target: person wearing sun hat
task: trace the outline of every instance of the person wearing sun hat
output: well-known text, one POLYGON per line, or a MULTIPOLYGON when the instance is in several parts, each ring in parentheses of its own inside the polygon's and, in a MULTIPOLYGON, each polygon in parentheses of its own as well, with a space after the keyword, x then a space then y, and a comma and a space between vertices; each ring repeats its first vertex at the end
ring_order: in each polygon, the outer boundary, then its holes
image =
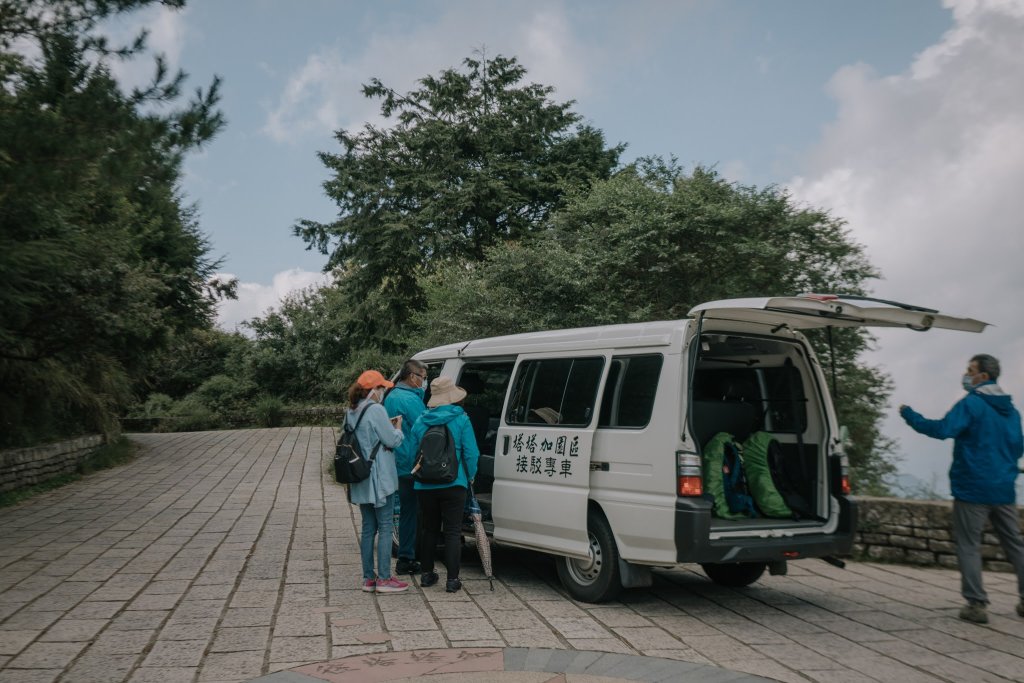
POLYGON ((403 434, 399 425, 392 423, 382 403, 385 391, 394 385, 375 370, 366 370, 348 389, 349 407, 346 416, 346 425, 356 425, 355 434, 364 457, 369 458, 375 446, 380 444, 369 477, 362 481, 349 485, 350 501, 359 506, 362 519, 361 550, 363 580, 362 589, 367 592, 390 593, 406 591, 409 585, 394 578, 391 569, 391 542, 396 493, 398 489, 398 476, 393 450, 403 442, 403 434), (374 565, 374 549, 375 539, 377 547, 376 571, 374 565))
POLYGON ((427 405, 429 409, 418 418, 411 431, 412 451, 418 452, 420 442, 428 429, 436 425, 446 425, 456 445, 456 453, 460 461, 457 478, 449 484, 427 484, 416 480, 414 484, 420 504, 420 513, 422 521, 418 555, 422 565, 421 586, 425 588, 435 585, 440 578, 434 570, 435 561, 434 557, 438 534, 443 522, 444 534, 444 560, 447 570, 446 592, 454 593, 462 587, 460 577, 460 538, 464 506, 469 485, 476 474, 479 458, 479 450, 470 419, 459 404, 468 395, 464 389, 456 385, 451 377, 443 376, 431 381, 431 396, 427 405))

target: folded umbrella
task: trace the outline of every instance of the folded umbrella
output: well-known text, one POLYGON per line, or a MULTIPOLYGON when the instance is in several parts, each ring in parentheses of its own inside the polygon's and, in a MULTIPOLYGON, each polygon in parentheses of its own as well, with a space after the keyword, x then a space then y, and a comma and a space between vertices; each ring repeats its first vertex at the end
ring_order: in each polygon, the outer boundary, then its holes
POLYGON ((471 488, 467 498, 465 511, 472 523, 478 551, 484 572, 490 583, 490 590, 493 591, 493 575, 491 554, 489 542, 482 519, 482 510, 471 488))

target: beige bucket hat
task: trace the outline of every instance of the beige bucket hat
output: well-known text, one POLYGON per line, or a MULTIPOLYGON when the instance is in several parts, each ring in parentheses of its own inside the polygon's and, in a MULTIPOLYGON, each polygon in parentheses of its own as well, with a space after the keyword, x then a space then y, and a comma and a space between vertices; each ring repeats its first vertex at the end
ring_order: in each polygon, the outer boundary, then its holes
POLYGON ((466 397, 467 393, 464 389, 455 385, 454 380, 450 377, 442 376, 435 379, 430 382, 430 389, 431 395, 427 405, 432 408, 459 402, 466 397))

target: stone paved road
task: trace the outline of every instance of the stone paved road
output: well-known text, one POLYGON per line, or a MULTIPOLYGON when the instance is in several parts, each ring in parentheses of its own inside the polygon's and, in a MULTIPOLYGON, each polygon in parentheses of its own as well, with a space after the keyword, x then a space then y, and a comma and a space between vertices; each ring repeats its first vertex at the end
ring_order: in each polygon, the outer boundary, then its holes
POLYGON ((339 487, 322 474, 335 437, 332 429, 294 428, 132 436, 143 446, 141 456, 128 466, 100 473, 0 513, 0 683, 120 681, 143 682, 242 681, 302 664, 362 653, 445 647, 515 647, 577 649, 648 655, 705 663, 786 681, 1024 681, 1024 620, 1014 616, 1014 588, 1011 575, 985 575, 994 603, 988 627, 958 621, 958 576, 954 571, 852 563, 844 571, 815 560, 793 563, 787 577, 766 577, 749 589, 732 590, 714 586, 695 568, 657 572, 654 588, 627 592, 620 602, 598 606, 574 603, 559 589, 552 562, 537 554, 498 548, 494 559, 499 579, 492 594, 474 564, 464 567, 467 591, 452 596, 436 589, 377 597, 359 592, 358 513, 345 503, 339 487))

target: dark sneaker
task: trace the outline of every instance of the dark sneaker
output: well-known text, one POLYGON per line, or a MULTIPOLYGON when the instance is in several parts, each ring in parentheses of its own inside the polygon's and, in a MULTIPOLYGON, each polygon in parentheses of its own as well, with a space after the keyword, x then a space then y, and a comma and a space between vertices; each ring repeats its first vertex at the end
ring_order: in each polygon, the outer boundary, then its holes
POLYGON ((446 582, 446 593, 454 593, 458 591, 462 588, 462 583, 460 579, 457 578, 453 579, 448 579, 446 582))
POLYGON ((439 577, 436 572, 427 572, 422 575, 420 582, 420 586, 424 588, 431 587, 438 583, 439 577))
POLYGON ((989 621, 985 605, 980 603, 969 603, 960 610, 959 614, 959 618, 971 622, 981 624, 987 624, 989 621))
POLYGON ((1024 617, 1024 600, 1022 600, 1016 607, 1016 612, 1020 617, 1024 617))
POLYGON ((418 574, 421 570, 421 566, 418 561, 410 559, 400 558, 396 564, 395 573, 400 575, 411 574, 418 574))

